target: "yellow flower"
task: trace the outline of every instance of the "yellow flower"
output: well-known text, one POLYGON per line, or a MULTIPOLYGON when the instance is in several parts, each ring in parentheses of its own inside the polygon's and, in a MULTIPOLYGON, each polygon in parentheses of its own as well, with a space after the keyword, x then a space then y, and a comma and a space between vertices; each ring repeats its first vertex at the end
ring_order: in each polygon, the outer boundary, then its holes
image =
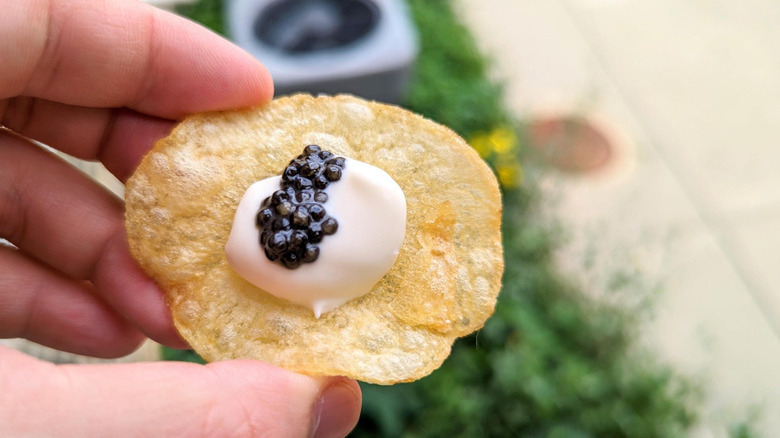
POLYGON ((504 154, 515 151, 518 142, 516 134, 513 129, 506 127, 499 127, 491 131, 489 138, 495 152, 499 154, 504 154))
POLYGON ((481 133, 471 138, 469 142, 481 157, 493 163, 498 179, 501 185, 506 188, 512 188, 516 187, 522 183, 523 172, 520 164, 517 159, 517 151, 519 148, 519 142, 515 130, 508 126, 499 126, 486 133, 481 133))
POLYGON ((470 143, 473 148, 477 151, 481 158, 485 159, 489 157, 492 152, 492 148, 489 135, 481 134, 471 139, 470 143))
POLYGON ((499 126, 486 133, 481 133, 471 138, 470 143, 473 148, 477 151, 482 158, 487 158, 494 154, 502 155, 515 152, 518 145, 518 140, 515 131, 511 127, 505 126, 499 126))
POLYGON ((496 166, 496 172, 501 185, 506 188, 514 188, 518 186, 522 183, 522 168, 516 161, 510 163, 500 164, 496 166))

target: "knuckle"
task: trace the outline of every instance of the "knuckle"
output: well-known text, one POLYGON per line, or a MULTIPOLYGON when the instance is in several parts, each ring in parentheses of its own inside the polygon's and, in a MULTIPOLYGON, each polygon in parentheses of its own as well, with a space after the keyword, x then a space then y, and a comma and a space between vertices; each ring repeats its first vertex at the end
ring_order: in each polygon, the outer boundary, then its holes
POLYGON ((203 437, 266 438, 290 436, 281 429, 284 418, 269 418, 269 412, 262 409, 246 397, 234 396, 220 397, 210 402, 204 419, 204 423, 201 429, 203 437))

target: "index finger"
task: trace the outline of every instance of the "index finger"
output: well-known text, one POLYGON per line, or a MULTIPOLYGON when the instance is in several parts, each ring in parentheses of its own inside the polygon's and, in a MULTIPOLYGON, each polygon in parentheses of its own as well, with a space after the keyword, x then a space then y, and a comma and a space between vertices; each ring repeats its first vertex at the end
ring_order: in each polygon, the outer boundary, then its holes
POLYGON ((207 30, 184 19, 157 9, 136 0, 32 0, 26 1, 0 0, 4 12, 0 18, 0 59, 4 60, 4 68, 0 70, 0 99, 18 96, 29 96, 81 107, 127 107, 146 114, 168 119, 177 119, 188 113, 232 108, 258 104, 270 99, 273 93, 271 77, 259 62, 237 47, 207 30))

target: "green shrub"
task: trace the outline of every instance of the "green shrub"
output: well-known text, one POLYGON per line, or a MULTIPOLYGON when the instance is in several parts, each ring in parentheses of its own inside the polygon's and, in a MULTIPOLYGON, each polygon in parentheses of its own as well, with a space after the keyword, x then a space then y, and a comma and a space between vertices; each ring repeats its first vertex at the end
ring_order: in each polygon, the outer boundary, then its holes
POLYGON ((226 24, 224 19, 223 0, 199 0, 193 3, 181 5, 177 7, 177 13, 187 17, 222 35, 226 35, 226 24))

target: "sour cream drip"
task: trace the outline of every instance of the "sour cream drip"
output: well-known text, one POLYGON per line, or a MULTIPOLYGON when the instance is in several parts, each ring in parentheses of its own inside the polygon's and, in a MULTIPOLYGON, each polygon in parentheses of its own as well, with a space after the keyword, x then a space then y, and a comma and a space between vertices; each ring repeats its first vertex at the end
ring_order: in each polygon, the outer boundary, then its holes
POLYGON ((394 264, 404 239, 406 226, 406 202, 402 189, 386 172, 374 166, 347 158, 342 178, 327 188, 328 200, 324 205, 327 213, 338 221, 338 231, 319 242, 320 254, 316 262, 303 264, 295 269, 288 269, 267 259, 259 242, 259 230, 254 219, 263 200, 279 189, 281 177, 277 176, 256 182, 248 188, 238 206, 226 248, 227 261, 235 272, 257 287, 279 298, 310 308, 317 318, 351 300, 369 292, 394 264))

